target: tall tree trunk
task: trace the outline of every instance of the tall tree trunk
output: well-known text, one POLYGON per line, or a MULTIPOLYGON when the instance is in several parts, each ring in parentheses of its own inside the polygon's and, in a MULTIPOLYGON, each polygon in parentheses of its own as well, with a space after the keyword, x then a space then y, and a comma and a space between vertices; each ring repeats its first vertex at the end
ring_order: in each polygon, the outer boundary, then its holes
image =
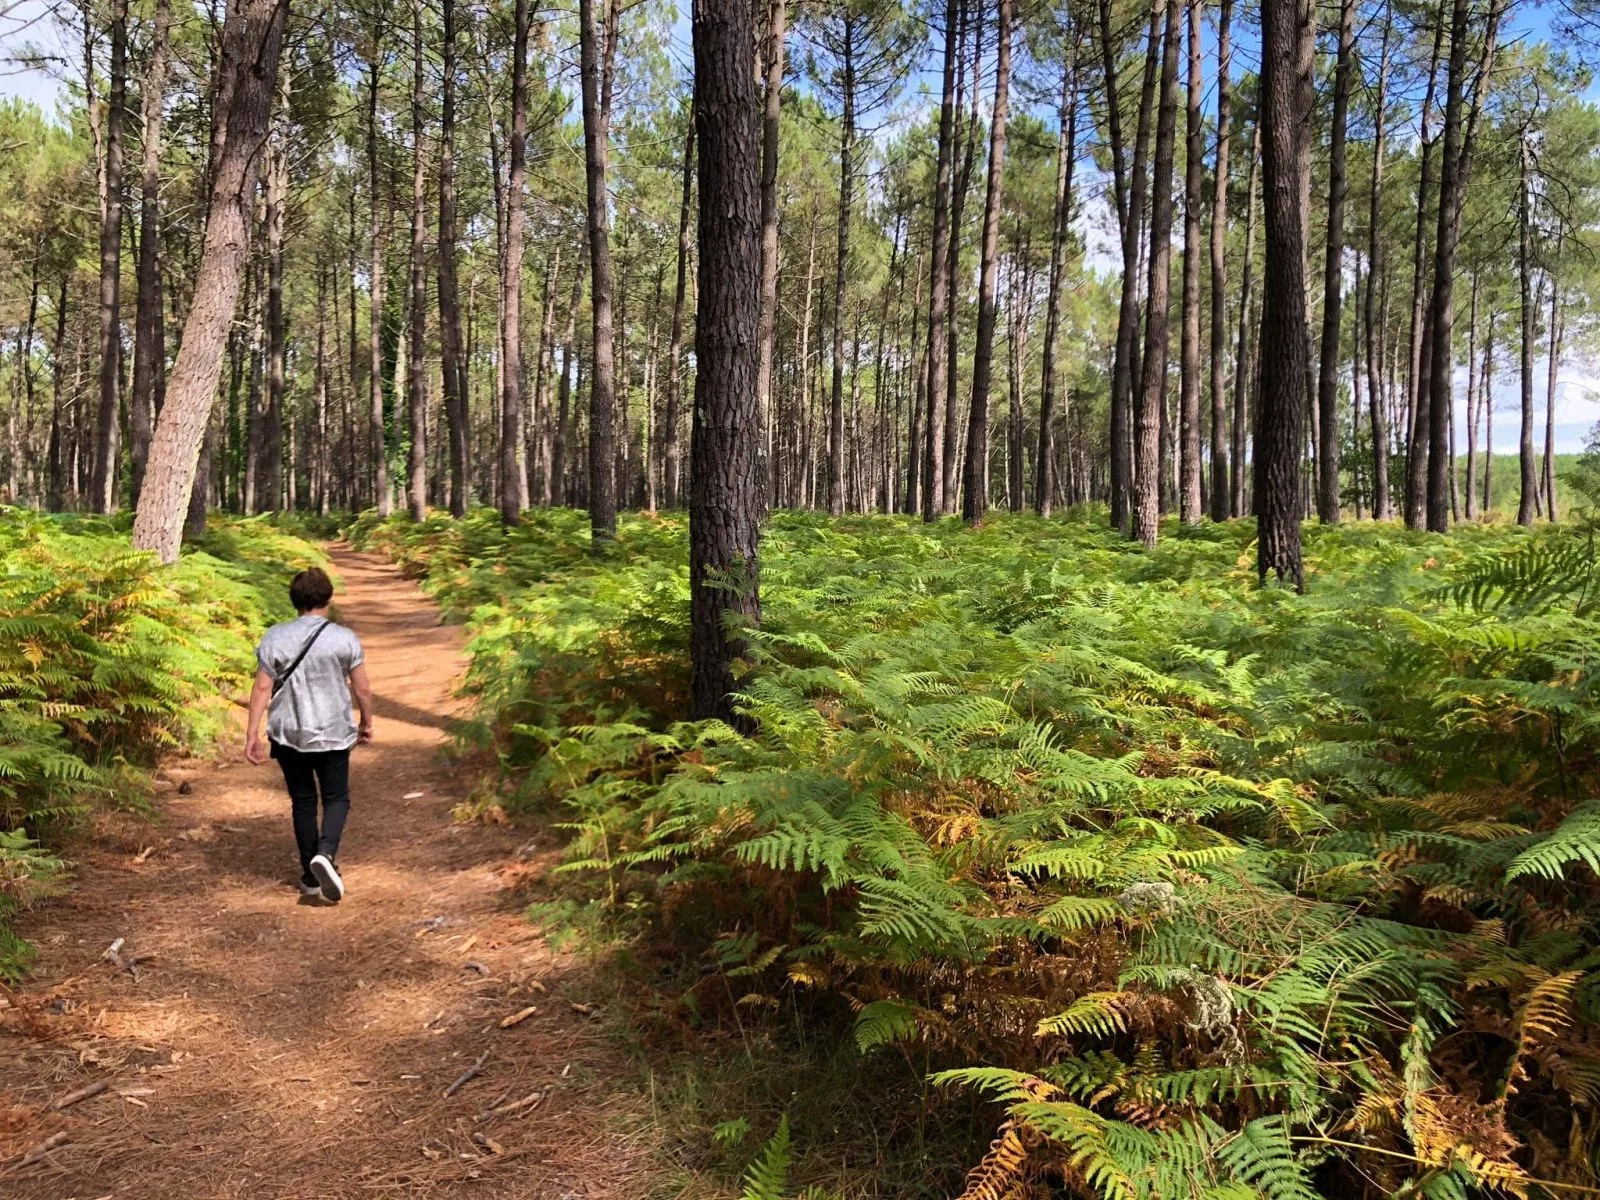
POLYGON ((1200 341, 1200 259, 1201 249, 1200 214, 1203 203, 1204 124, 1201 109, 1203 89, 1201 22, 1204 0, 1188 0, 1187 129, 1184 207, 1183 325, 1181 335, 1181 380, 1179 426, 1180 477, 1179 498, 1180 518, 1186 523, 1198 523, 1204 511, 1201 480, 1200 341))
POLYGON ((1323 314, 1318 379, 1318 419, 1321 431, 1318 470, 1318 518, 1325 524, 1337 524, 1340 519, 1340 451, 1337 403, 1343 305, 1344 212, 1347 188, 1346 149, 1349 101, 1352 88, 1355 0, 1341 0, 1337 58, 1330 136, 1323 314))
MULTIPOLYGON (((1211 386, 1211 519, 1220 522, 1230 516, 1231 498, 1227 432, 1226 369, 1227 341, 1227 261, 1226 250, 1231 139, 1231 72, 1230 31, 1233 0, 1221 0, 1218 25, 1217 140, 1209 248, 1211 272, 1210 382, 1211 386)), ((1235 372, 1243 372, 1242 358, 1235 363, 1235 372)))
POLYGON ((502 359, 500 453, 500 508, 503 525, 516 525, 527 502, 525 445, 523 440, 521 303, 524 239, 527 118, 527 49, 530 18, 528 0, 515 0, 512 69, 511 129, 508 138, 508 171, 505 210, 506 239, 501 288, 502 330, 502 359))
POLYGON ((617 502, 614 471, 615 376, 613 314, 613 291, 609 204, 607 184, 612 62, 615 54, 614 24, 610 13, 618 0, 601 0, 601 21, 596 21, 595 0, 580 0, 580 57, 585 148, 588 239, 591 259, 592 367, 590 375, 589 504, 592 545, 598 554, 615 538, 617 502))
POLYGON ((998 236, 1002 205, 1009 84, 1012 0, 998 0, 996 81, 990 128, 989 166, 980 256, 980 295, 964 480, 963 517, 969 524, 980 520, 988 506, 989 397, 991 386, 993 347, 997 316, 998 236))
POLYGON ((1518 200, 1519 243, 1518 262, 1521 322, 1520 391, 1520 430, 1519 451, 1520 477, 1518 525, 1532 525, 1538 485, 1533 444, 1533 358, 1535 307, 1532 282, 1530 187, 1528 132, 1524 129, 1520 146, 1520 168, 1518 200))
POLYGON ((1258 220, 1257 184, 1261 158, 1261 126, 1258 118, 1254 128, 1247 180, 1247 210, 1245 251, 1240 289, 1239 318, 1234 384, 1230 488, 1230 514, 1237 519, 1247 512, 1245 460, 1246 440, 1249 429, 1248 389, 1255 380, 1254 365, 1255 356, 1250 340, 1254 258, 1258 220))
POLYGON ((668 375, 663 434, 665 473, 665 503, 670 509, 683 503, 679 430, 681 419, 681 364, 690 249, 696 127, 697 123, 691 103, 683 154, 675 291, 668 346, 668 375))
POLYGON ((329 483, 331 456, 328 435, 328 375, 326 359, 326 264, 319 261, 317 273, 317 326, 314 367, 315 426, 316 434, 311 473, 314 504, 319 515, 326 516, 330 510, 329 483))
POLYGON ((1493 372, 1494 358, 1493 347, 1495 328, 1495 312, 1491 310, 1487 326, 1483 353, 1482 380, 1482 408, 1484 419, 1484 439, 1482 512, 1486 519, 1492 515, 1493 424, 1493 372))
POLYGON ((944 478, 942 470, 947 432, 943 404, 948 370, 946 328, 949 320, 948 235, 954 134, 957 57, 961 0, 947 0, 945 7, 943 86, 940 114, 931 226, 929 331, 927 353, 927 425, 926 450, 922 464, 922 514, 925 521, 933 521, 945 512, 944 478))
POLYGON ((1300 41, 1307 15, 1301 11, 1303 0, 1264 0, 1262 11, 1261 154, 1264 185, 1266 245, 1260 337, 1261 390, 1258 403, 1254 456, 1258 518, 1258 575, 1263 584, 1269 571, 1303 591, 1299 502, 1300 422, 1308 363, 1306 355, 1305 225, 1302 146, 1309 116, 1301 107, 1305 82, 1300 61, 1300 41))
POLYGON ((126 63, 128 0, 111 0, 110 19, 111 52, 109 89, 105 125, 105 193, 100 232, 100 281, 99 390, 93 484, 95 511, 108 514, 117 508, 116 482, 119 453, 118 431, 121 365, 120 296, 122 217, 123 131, 126 94, 126 63))
POLYGON ((450 445, 450 494, 452 515, 459 517, 467 511, 470 473, 466 367, 463 355, 457 263, 455 177, 455 0, 441 0, 442 24, 442 82, 439 173, 438 256, 437 281, 440 322, 442 385, 450 445))
POLYGON ((1155 0, 1151 7, 1140 100, 1131 167, 1125 171, 1116 62, 1118 47, 1112 33, 1112 0, 1100 0, 1100 23, 1103 64, 1107 95, 1107 121, 1119 218, 1123 265, 1110 401, 1111 477, 1110 517, 1113 527, 1128 532, 1135 473, 1131 429, 1135 391, 1139 390, 1139 271, 1149 126, 1158 74, 1159 53, 1164 7, 1178 0, 1155 0))
POLYGON ((387 517, 391 510, 386 456, 383 381, 382 318, 384 299, 384 262, 377 135, 379 89, 382 62, 381 25, 375 22, 372 32, 373 42, 369 64, 368 93, 367 149, 369 185, 371 262, 369 284, 369 435, 371 462, 372 499, 380 517, 387 517))
POLYGON ((1428 405, 1428 471, 1426 505, 1427 529, 1443 533, 1449 528, 1449 421, 1453 392, 1454 342, 1453 278, 1456 243, 1459 231, 1457 198, 1461 185, 1463 106, 1470 10, 1468 0, 1453 0, 1444 120, 1430 329, 1432 344, 1430 363, 1428 405))
POLYGON ((856 82, 854 55, 855 26, 853 17, 847 17, 844 32, 843 55, 843 105, 840 140, 840 165, 836 263, 832 319, 832 370, 829 418, 827 493, 830 515, 839 516, 845 511, 844 380, 844 331, 849 253, 849 233, 853 201, 856 82))
POLYGON ((764 504, 770 504, 774 498, 772 378, 777 309, 779 262, 777 177, 778 168, 781 97, 785 68, 787 0, 768 0, 768 24, 765 41, 766 78, 763 101, 760 191, 761 195, 761 284, 758 340, 757 398, 763 434, 762 447, 764 504))
POLYGON ((408 386, 411 434, 408 496, 410 517, 419 522, 427 516, 427 413, 424 363, 427 316, 426 257, 426 168, 423 139, 425 94, 424 87, 422 0, 413 0, 413 76, 412 109, 413 170, 412 222, 409 270, 411 299, 408 386))
POLYGON ((700 128, 701 180, 698 239, 701 270, 696 338, 697 368, 691 455, 690 523, 692 716, 733 721, 734 662, 743 651, 743 639, 727 627, 731 619, 750 626, 760 621, 757 566, 761 482, 756 473, 759 433, 756 387, 760 286, 759 144, 754 77, 754 32, 751 6, 744 0, 697 0, 693 22, 696 100, 695 119, 700 128))
POLYGON ((148 63, 142 86, 142 165, 133 382, 129 406, 131 493, 136 508, 143 483, 155 417, 157 382, 163 356, 163 301, 161 281, 160 170, 163 104, 165 97, 171 0, 156 0, 148 63))
POLYGON ((1478 363, 1476 353, 1479 325, 1478 316, 1480 281, 1475 271, 1472 276, 1471 313, 1469 332, 1467 406, 1467 451, 1465 497, 1465 517, 1469 522, 1477 519, 1476 485, 1477 475, 1477 419, 1478 363))
POLYGON ((551 502, 551 479, 552 434, 548 393, 548 367, 553 361, 553 342, 558 280, 561 264, 561 249, 558 243, 549 254, 545 273, 541 323, 535 362, 532 413, 532 429, 529 444, 530 479, 538 483, 532 494, 539 504, 548 506, 551 502))
POLYGON ((72 268, 64 267, 62 273, 60 288, 56 303, 56 327, 51 349, 52 381, 52 404, 48 448, 48 488, 46 496, 46 508, 50 513, 63 511, 66 489, 66 479, 64 457, 63 396, 66 368, 63 356, 68 318, 68 303, 72 268))
POLYGON ((286 335, 283 287, 285 210, 287 202, 288 72, 280 73, 280 91, 274 132, 270 136, 267 168, 266 213, 268 290, 266 327, 267 337, 267 400, 263 418, 263 453, 258 499, 271 512, 283 506, 284 406, 286 379, 286 335))
POLYGON ((1379 521, 1393 519, 1393 510, 1390 497, 1388 443, 1390 434, 1382 400, 1381 352, 1378 340, 1377 281, 1384 276, 1381 210, 1387 114, 1386 99, 1389 70, 1390 41, 1393 27, 1392 5, 1386 4, 1374 107, 1375 121, 1371 183, 1369 198, 1368 286, 1365 297, 1364 313, 1373 459, 1373 518, 1379 521))
POLYGON ((1420 528, 1425 524, 1426 512, 1428 408, 1424 398, 1430 369, 1432 343, 1426 326, 1433 310, 1425 304, 1428 205, 1433 186, 1434 140, 1431 131, 1438 67, 1442 53, 1444 24, 1441 16, 1436 25, 1425 96, 1421 112, 1419 180, 1417 194, 1417 220, 1413 245, 1412 302, 1410 333, 1410 364, 1407 388, 1407 438, 1405 522, 1409 528, 1420 528))
POLYGON ((550 471, 551 483, 551 504, 564 507, 570 499, 566 482, 567 450, 570 438, 570 413, 571 379, 577 313, 581 304, 584 272, 575 265, 570 302, 568 309, 566 326, 562 342, 563 349, 562 368, 558 386, 558 401, 553 434, 550 471))
POLYGON ((1035 510, 1042 516, 1050 516, 1056 484, 1054 473, 1054 434, 1057 357, 1061 317, 1061 292, 1066 246, 1071 227, 1073 170, 1077 145, 1077 78, 1078 28, 1069 18, 1069 38, 1062 69, 1062 90, 1058 114, 1060 129, 1057 152, 1057 168, 1052 229, 1045 337, 1043 351, 1038 444, 1035 466, 1035 510))
POLYGON ((1173 206, 1172 192, 1177 106, 1177 59, 1182 50, 1179 0, 1157 1, 1165 10, 1165 31, 1162 50, 1161 85, 1151 186, 1151 219, 1148 261, 1147 310, 1139 401, 1136 413, 1134 536, 1146 546, 1156 545, 1160 505, 1160 424, 1167 382, 1169 347, 1170 269, 1173 206))
MULTIPOLYGON (((1554 464, 1555 410, 1558 387, 1558 377, 1564 320, 1560 305, 1560 295, 1555 275, 1552 271, 1549 280, 1550 287, 1549 346, 1547 357, 1547 399, 1543 464, 1543 484, 1545 492, 1545 509, 1548 520, 1554 524, 1558 519, 1554 464)), ((1560 242, 1558 238, 1556 260, 1560 261, 1560 242)))
POLYGON ((947 365, 944 418, 946 433, 942 466, 945 515, 956 512, 959 496, 958 467, 960 463, 959 412, 958 400, 960 343, 959 332, 959 310, 962 282, 960 263, 965 202, 970 191, 976 149, 983 38, 983 14, 981 3, 974 3, 969 15, 973 38, 970 60, 970 85, 964 72, 957 88, 957 114, 959 118, 966 90, 970 86, 971 97, 965 131, 957 133, 961 163, 953 183, 948 252, 949 290, 946 355, 947 365))
POLYGON ((236 19, 231 11, 224 34, 222 111, 226 114, 226 132, 216 166, 204 247, 176 361, 154 437, 145 486, 134 522, 133 543, 137 548, 155 550, 162 562, 175 562, 229 328, 232 321, 248 244, 248 197, 252 183, 252 169, 265 138, 288 7, 288 0, 248 0, 236 19))

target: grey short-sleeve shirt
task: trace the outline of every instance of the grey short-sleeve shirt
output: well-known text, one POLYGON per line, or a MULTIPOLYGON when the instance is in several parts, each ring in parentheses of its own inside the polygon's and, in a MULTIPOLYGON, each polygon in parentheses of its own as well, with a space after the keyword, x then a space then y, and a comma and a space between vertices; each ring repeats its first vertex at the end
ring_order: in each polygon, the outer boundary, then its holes
MULTIPOLYGON (((273 698, 268 709, 267 734, 270 741, 309 753, 347 749, 358 740, 347 675, 365 659, 360 640, 350 629, 329 621, 297 668, 273 698)), ((258 665, 276 680, 281 677, 325 618, 307 615, 269 628, 257 648, 258 665)))

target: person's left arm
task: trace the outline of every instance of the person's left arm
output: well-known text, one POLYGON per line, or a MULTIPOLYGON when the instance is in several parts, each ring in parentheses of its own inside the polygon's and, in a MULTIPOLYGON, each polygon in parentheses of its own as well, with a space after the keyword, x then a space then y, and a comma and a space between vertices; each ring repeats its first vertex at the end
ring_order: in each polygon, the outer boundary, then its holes
POLYGON ((267 746, 262 735, 262 723, 272 698, 273 676, 264 669, 258 667, 249 701, 245 755, 247 761, 258 766, 268 758, 267 746))

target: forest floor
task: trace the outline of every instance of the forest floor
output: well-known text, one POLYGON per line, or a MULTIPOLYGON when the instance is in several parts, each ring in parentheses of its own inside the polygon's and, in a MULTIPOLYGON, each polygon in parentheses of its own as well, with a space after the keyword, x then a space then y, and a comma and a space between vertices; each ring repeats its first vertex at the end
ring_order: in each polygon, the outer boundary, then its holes
POLYGON ((38 969, 21 991, 0 997, 0 1194, 14 1200, 460 1196, 562 1200, 641 1196, 653 1190, 654 1157, 634 1070, 608 1030, 605 990, 581 957, 557 952, 522 915, 515 888, 555 863, 555 839, 450 818, 471 782, 440 755, 456 706, 452 689, 465 665, 461 630, 441 625, 429 599, 382 560, 335 547, 338 616, 362 636, 376 696, 376 743, 354 752, 351 816, 340 859, 350 893, 338 906, 300 899, 288 805, 276 764, 244 764, 241 739, 216 762, 171 762, 160 775, 157 820, 112 815, 73 853, 78 875, 70 894, 31 913, 19 931, 39 945, 38 969), (448 1097, 444 1093, 486 1053, 479 1072, 448 1097), (59 1108, 78 1089, 105 1084, 104 1090, 59 1108))

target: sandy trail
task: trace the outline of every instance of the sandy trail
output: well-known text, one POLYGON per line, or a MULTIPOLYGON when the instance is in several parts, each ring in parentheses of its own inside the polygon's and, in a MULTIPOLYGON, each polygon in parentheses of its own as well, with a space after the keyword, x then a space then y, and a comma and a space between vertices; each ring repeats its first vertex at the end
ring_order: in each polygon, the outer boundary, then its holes
POLYGON ((122 824, 77 852, 77 885, 69 895, 30 914, 22 932, 40 945, 39 971, 0 1013, 0 1195, 12 1200, 362 1196, 633 1197, 647 1193, 645 1134, 634 1097, 615 1086, 629 1071, 603 1035, 603 997, 578 960, 555 953, 520 916, 506 879, 548 866, 554 850, 497 827, 451 824, 450 811, 469 786, 438 753, 456 705, 450 693, 464 666, 461 631, 440 625, 431 602, 381 559, 336 549, 338 615, 362 636, 377 699, 376 744, 354 752, 351 814, 339 860, 350 894, 337 908, 299 899, 287 800, 276 763, 251 768, 234 745, 219 763, 172 763, 157 826, 122 824), (52 1101, 104 1079, 106 1091, 56 1112, 52 1101), (101 958, 119 936, 124 959, 148 955, 134 973, 101 958), (487 1050, 483 1071, 447 1100, 442 1093, 487 1050), (488 1108, 542 1094, 522 1114, 482 1117, 488 1108), (19 1160, 55 1134, 66 1139, 34 1165, 19 1160), (537 1011, 509 1029, 499 1021, 532 1005, 537 1011))

